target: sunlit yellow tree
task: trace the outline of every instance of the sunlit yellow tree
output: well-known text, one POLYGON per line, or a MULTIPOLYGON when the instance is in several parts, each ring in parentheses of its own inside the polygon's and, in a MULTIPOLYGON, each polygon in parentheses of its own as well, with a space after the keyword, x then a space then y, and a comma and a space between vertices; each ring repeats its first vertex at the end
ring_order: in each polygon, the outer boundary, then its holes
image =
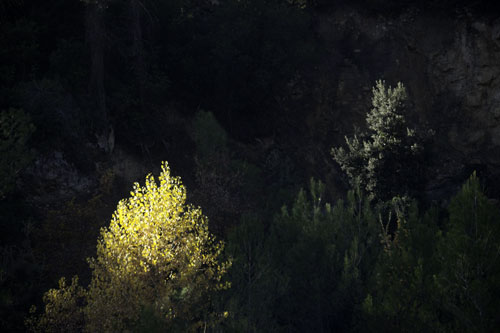
MULTIPOLYGON (((85 330, 95 332, 114 332, 132 329, 150 324, 143 321, 154 321, 156 326, 166 329, 189 331, 212 323, 222 316, 212 308, 212 292, 225 287, 221 279, 231 263, 219 261, 224 243, 215 240, 208 230, 207 218, 202 214, 201 209, 186 204, 186 191, 179 178, 171 176, 168 165, 164 162, 158 183, 152 175, 147 176, 145 186, 135 184, 130 198, 120 201, 109 226, 101 230, 101 235, 97 247, 97 257, 90 260, 90 265, 93 271, 92 280, 87 290, 83 309, 85 330)), ((45 309, 55 309, 49 302, 45 309)), ((39 328, 52 330, 51 326, 39 328)), ((64 313, 60 318, 69 318, 64 313)), ((47 299, 51 302, 58 302, 58 300, 47 299)), ((57 308, 66 309, 63 305, 57 308)), ((65 327, 59 323, 57 327, 65 327)), ((48 321, 38 320, 42 323, 48 321)))

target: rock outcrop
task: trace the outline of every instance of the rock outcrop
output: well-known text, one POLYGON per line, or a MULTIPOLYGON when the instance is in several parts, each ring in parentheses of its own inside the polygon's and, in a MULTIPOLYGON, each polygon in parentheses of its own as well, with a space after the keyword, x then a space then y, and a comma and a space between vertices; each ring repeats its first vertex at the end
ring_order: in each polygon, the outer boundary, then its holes
MULTIPOLYGON (((364 127, 364 116, 370 108, 371 88, 377 79, 385 79, 391 86, 400 80, 404 83, 409 93, 408 119, 416 126, 424 124, 436 131, 430 167, 431 175, 427 190, 430 199, 441 199, 452 193, 476 169, 492 191, 500 186, 500 20, 472 15, 465 10, 448 15, 442 13, 434 14, 415 9, 409 9, 396 16, 391 17, 365 13, 353 8, 337 8, 329 12, 317 14, 316 27, 318 34, 324 43, 330 57, 319 71, 336 80, 325 93, 336 97, 323 110, 331 121, 329 125, 333 130, 337 127, 333 140, 337 145, 342 143, 344 134, 352 131, 353 126, 364 127)), ((490 193, 497 197, 500 193, 490 193)))

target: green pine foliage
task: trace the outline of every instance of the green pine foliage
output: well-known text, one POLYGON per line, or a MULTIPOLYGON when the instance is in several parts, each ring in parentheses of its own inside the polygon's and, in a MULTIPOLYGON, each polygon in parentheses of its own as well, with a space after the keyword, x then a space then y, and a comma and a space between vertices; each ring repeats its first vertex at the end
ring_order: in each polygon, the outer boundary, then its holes
POLYGON ((438 322, 435 311, 433 280, 435 266, 433 257, 436 245, 438 214, 437 209, 432 209, 424 215, 419 214, 416 202, 406 205, 401 205, 401 199, 395 199, 393 203, 397 217, 397 230, 391 235, 380 218, 381 239, 384 249, 380 253, 373 274, 370 278, 370 290, 363 304, 364 316, 364 329, 370 331, 401 332, 428 332, 435 328, 438 322))
POLYGON ((237 247, 233 249, 235 258, 232 276, 239 277, 233 283, 233 289, 245 292, 234 295, 231 301, 240 310, 233 327, 238 331, 329 331, 346 330, 354 324, 359 316, 364 295, 366 277, 370 275, 376 255, 380 248, 376 215, 360 191, 351 191, 346 201, 340 200, 334 205, 324 202, 323 195, 326 186, 318 181, 311 180, 309 191, 301 190, 291 208, 283 207, 266 232, 261 227, 257 229, 259 237, 251 232, 257 226, 244 224, 236 231, 238 243, 237 247))
POLYGON ((267 235, 267 228, 257 216, 249 215, 243 215, 239 225, 229 233, 227 247, 228 253, 233 259, 233 266, 228 273, 228 278, 233 287, 227 291, 223 303, 226 303, 229 310, 230 318, 225 329, 226 331, 243 332, 256 332, 264 330, 277 330, 273 316, 273 312, 268 310, 272 308, 276 293, 281 293, 286 282, 279 279, 268 259, 268 248, 266 243, 267 235))
POLYGON ((443 313, 445 327, 450 331, 487 332, 493 331, 499 327, 500 298, 500 212, 497 205, 492 204, 484 194, 475 172, 449 204, 449 219, 441 236, 438 243, 436 258, 440 268, 439 272, 435 277, 435 282, 438 289, 443 313))
POLYGON ((446 212, 436 206, 424 212, 419 211, 417 202, 395 197, 389 204, 395 216, 372 208, 372 202, 364 197, 361 191, 350 191, 345 201, 340 199, 334 206, 323 202, 324 184, 312 180, 308 191, 301 190, 290 208, 284 206, 268 226, 256 217, 248 217, 230 234, 228 250, 234 258, 234 265, 228 276, 233 288, 225 293, 226 308, 230 309, 230 317, 223 329, 230 331, 303 331, 420 332, 493 331, 497 324, 498 304, 500 288, 499 262, 500 245, 498 241, 500 215, 497 208, 481 191, 477 177, 473 175, 453 199, 446 212), (394 231, 387 227, 396 220, 394 231))
MULTIPOLYGON (((335 193, 319 181, 311 181, 307 190, 296 192, 308 175, 321 173, 321 143, 332 119, 323 117, 336 81, 320 71, 339 61, 363 38, 351 39, 349 28, 356 17, 342 19, 345 36, 330 37, 325 45, 324 32, 337 24, 336 6, 348 12, 351 2, 324 0, 74 0, 0 0, 0 219, 3 231, 0 243, 0 332, 21 332, 31 304, 39 306, 26 321, 30 330, 49 332, 111 331, 154 332, 350 332, 494 332, 500 327, 500 215, 498 203, 486 197, 475 174, 470 178, 448 205, 425 210, 425 202, 416 202, 424 176, 424 147, 429 134, 412 129, 408 121, 408 93, 401 82, 393 88, 377 80, 363 130, 345 139, 345 146, 331 149, 333 157, 347 176, 352 187, 343 199, 327 204, 324 192, 335 193), (100 188, 96 179, 105 170, 117 170, 124 176, 134 173, 135 166, 165 158, 183 167, 191 195, 164 164, 159 184, 149 175, 144 186, 136 185, 129 199, 120 201, 110 225, 100 231, 120 190, 113 173, 104 172, 100 188), (90 179, 74 200, 61 202, 57 183, 27 171, 35 152, 50 157, 55 150, 62 152, 67 163, 75 167, 74 179, 90 179), (304 119, 312 135, 301 135, 304 119), (77 273, 79 278, 68 280, 57 278, 77 273), (94 256, 89 270, 85 257, 94 256), (204 207, 203 213, 187 200, 204 207), (335 44, 342 48, 332 53, 335 44)), ((452 8, 456 15, 473 14, 478 2, 459 9, 460 0, 426 0, 408 10, 408 1, 374 0, 369 3, 354 1, 355 10, 403 18, 425 10, 452 8)), ((364 50, 350 60, 363 65, 364 50)))
POLYGON ((500 243, 498 239, 500 235, 500 213, 497 205, 492 204, 482 191, 478 178, 474 173, 448 205, 448 219, 439 218, 438 208, 433 208, 425 214, 419 214, 415 202, 405 210, 397 210, 398 227, 394 234, 381 233, 385 249, 380 253, 371 281, 369 291, 363 303, 365 331, 409 332, 427 332, 431 331, 450 332, 493 332, 498 325, 500 285, 500 243))
POLYGON ((350 138, 346 137, 347 150, 341 147, 332 149, 331 154, 347 175, 352 186, 359 185, 371 195, 381 201, 389 200, 396 196, 412 195, 421 181, 422 152, 424 137, 416 134, 414 130, 408 128, 405 117, 405 104, 407 97, 407 92, 402 83, 398 83, 396 87, 387 87, 384 81, 378 80, 373 90, 372 103, 373 107, 366 117, 367 131, 350 138))

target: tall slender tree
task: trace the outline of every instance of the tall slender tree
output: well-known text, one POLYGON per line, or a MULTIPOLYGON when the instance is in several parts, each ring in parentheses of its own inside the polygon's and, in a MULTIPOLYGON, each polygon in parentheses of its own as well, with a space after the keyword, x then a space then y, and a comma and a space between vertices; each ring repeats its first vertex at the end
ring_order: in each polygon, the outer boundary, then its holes
POLYGON ((406 90, 402 83, 398 83, 396 87, 386 87, 385 82, 378 80, 373 90, 372 103, 373 107, 366 117, 367 131, 350 138, 346 137, 347 150, 341 147, 332 149, 333 158, 338 162, 354 187, 357 183, 375 198, 381 201, 389 200, 395 196, 401 196, 413 194, 421 181, 422 169, 423 164, 421 162, 423 145, 425 137, 417 134, 415 130, 408 128, 405 115, 407 94, 406 90))

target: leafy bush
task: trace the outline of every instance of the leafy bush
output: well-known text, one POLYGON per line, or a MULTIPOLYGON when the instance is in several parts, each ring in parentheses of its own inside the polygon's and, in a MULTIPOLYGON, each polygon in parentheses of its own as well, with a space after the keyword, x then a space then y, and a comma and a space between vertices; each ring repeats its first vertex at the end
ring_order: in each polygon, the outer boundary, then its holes
MULTIPOLYGON (((26 320, 26 324, 30 330, 38 332, 73 332, 82 331, 84 323, 84 316, 82 306, 85 302, 87 294, 85 289, 78 285, 78 277, 74 276, 71 282, 71 285, 67 285, 65 278, 61 278, 59 282, 59 288, 50 290, 44 294, 43 300, 46 304, 44 314, 38 318, 33 316, 26 320)), ((32 307, 29 312, 34 315, 37 307, 32 307)))

